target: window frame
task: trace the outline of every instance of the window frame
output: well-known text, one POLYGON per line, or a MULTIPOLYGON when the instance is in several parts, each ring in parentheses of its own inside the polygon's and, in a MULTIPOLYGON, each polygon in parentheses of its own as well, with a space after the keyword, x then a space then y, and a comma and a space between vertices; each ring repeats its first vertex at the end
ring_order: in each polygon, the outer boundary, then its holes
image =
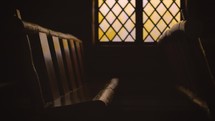
MULTIPOLYGON (((110 42, 100 42, 100 40, 98 38, 98 30, 99 26, 98 17, 99 9, 98 4, 98 0, 92 0, 92 35, 93 45, 111 45, 115 46, 128 45, 156 45, 157 43, 157 41, 151 42, 144 42, 143 37, 143 5, 143 0, 135 0, 136 4, 135 13, 136 21, 135 25, 136 31, 136 38, 134 42, 110 42)), ((183 13, 186 6, 186 4, 185 6, 186 0, 180 0, 180 9, 179 11, 181 12, 180 17, 182 21, 184 17, 184 13, 183 13)))

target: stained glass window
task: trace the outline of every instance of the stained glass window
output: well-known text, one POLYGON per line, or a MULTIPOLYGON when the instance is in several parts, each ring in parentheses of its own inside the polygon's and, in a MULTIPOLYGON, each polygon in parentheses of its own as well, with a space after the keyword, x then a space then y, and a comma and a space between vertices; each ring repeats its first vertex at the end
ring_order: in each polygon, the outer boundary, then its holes
POLYGON ((163 33, 168 29, 178 22, 179 22, 181 18, 180 17, 180 0, 142 0, 142 11, 137 11, 136 8, 137 0, 98 0, 98 40, 101 42, 135 42, 136 40, 136 36, 137 36, 136 32, 140 32, 141 31, 137 31, 136 26, 142 26, 142 30, 141 30, 143 42, 154 42, 158 41, 158 40, 162 33, 163 33), (136 20, 137 19, 141 19, 142 23, 141 25, 137 25, 136 20), (136 17, 137 13, 138 12, 142 12, 140 17, 136 17))
POLYGON ((143 0, 143 32, 142 30, 143 37, 143 41, 146 42, 151 42, 158 41, 159 37, 168 29, 181 20, 180 16, 180 0, 143 0))

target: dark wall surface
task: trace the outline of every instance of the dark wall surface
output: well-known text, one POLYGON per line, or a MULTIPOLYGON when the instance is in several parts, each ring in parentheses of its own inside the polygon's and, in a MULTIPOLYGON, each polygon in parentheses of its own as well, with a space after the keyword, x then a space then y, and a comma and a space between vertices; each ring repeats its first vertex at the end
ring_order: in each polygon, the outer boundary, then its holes
MULTIPOLYGON (((10 0, 6 1, 6 5, 1 5, 2 13, 7 16, 13 14, 15 9, 17 8, 20 10, 23 20, 35 23, 54 30, 72 34, 77 37, 84 41, 86 49, 87 57, 89 64, 89 70, 94 69, 98 71, 104 73, 124 73, 131 72, 136 73, 137 70, 140 70, 144 74, 151 71, 160 69, 159 64, 156 64, 159 66, 152 66, 157 62, 161 61, 160 57, 155 54, 157 50, 156 46, 153 47, 145 45, 135 49, 135 46, 131 46, 119 47, 120 46, 91 47, 92 39, 92 0, 78 0, 74 1, 68 0, 32 0, 30 1, 26 0, 14 1, 10 0), (146 64, 140 68, 140 64, 146 64), (102 71, 101 68, 103 64, 102 71), (144 61, 147 60, 147 62, 144 61)), ((205 45, 208 51, 208 55, 212 63, 213 61, 213 51, 214 43, 213 38, 214 28, 213 15, 214 17, 213 9, 213 5, 210 0, 203 1, 187 1, 187 19, 192 22, 194 27, 189 31, 199 30, 203 39, 205 37, 205 45), (193 21, 198 21, 196 25, 193 21)))

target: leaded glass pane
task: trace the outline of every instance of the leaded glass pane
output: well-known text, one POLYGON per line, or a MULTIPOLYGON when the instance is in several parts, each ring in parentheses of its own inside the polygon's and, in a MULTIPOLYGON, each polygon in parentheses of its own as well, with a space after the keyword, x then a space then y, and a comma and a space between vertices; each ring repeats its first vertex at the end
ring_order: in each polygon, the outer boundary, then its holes
POLYGON ((136 0, 97 0, 99 1, 98 8, 99 6, 98 19, 99 24, 98 33, 98 38, 100 42, 123 42, 121 41, 128 42, 134 42, 136 38, 135 34, 135 22, 136 24, 135 14, 136 0))
MULTIPOLYGON (((135 10, 136 4, 136 0, 98 0, 98 34, 98 38, 100 42, 134 42, 136 39, 136 14, 135 10)), ((143 6, 142 4, 143 9, 142 18, 143 26, 142 33, 143 38, 142 38, 144 42, 153 42, 158 41, 160 36, 167 30, 175 24, 180 21, 181 17, 180 10, 180 0, 142 0, 143 6)))
POLYGON ((180 0, 143 0, 143 41, 146 42, 151 42, 158 41, 160 36, 168 29, 178 22, 180 21, 180 0))

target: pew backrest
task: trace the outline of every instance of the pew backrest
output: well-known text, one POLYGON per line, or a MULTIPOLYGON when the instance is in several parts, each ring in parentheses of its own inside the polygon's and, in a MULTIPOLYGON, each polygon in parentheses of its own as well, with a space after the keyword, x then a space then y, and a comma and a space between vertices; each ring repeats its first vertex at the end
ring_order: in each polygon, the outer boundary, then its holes
POLYGON ((38 99, 42 104, 41 108, 54 107, 59 107, 76 104, 92 101, 100 101, 106 105, 110 103, 114 93, 114 91, 118 84, 118 79, 114 78, 110 80, 105 81, 104 85, 88 84, 85 78, 86 78, 84 68, 84 51, 83 42, 79 39, 72 35, 54 31, 32 23, 22 21, 24 27, 24 31, 29 47, 31 58, 31 60, 35 75, 37 75, 37 79, 32 79, 37 86, 34 86, 35 92, 37 92, 38 99))

